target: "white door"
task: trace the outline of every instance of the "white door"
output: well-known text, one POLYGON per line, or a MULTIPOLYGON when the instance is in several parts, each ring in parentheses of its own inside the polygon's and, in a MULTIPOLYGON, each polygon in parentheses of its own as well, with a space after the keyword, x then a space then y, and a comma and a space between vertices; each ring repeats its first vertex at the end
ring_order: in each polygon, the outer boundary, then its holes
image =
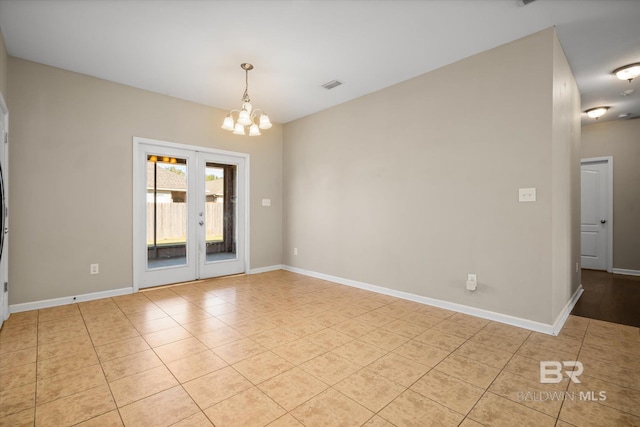
POLYGON ((245 163, 243 158, 199 152, 198 156, 199 168, 197 176, 199 181, 198 192, 198 244, 199 274, 200 278, 236 274, 244 272, 245 260, 245 255, 242 249, 245 238, 245 223, 242 214, 245 210, 245 163))
POLYGON ((134 173, 134 289, 240 273, 246 270, 246 156, 241 154, 237 155, 194 147, 135 138, 134 173))
POLYGON ((0 199, 0 326, 9 317, 8 296, 8 195, 8 110, 1 93, 0 95, 0 199))
POLYGON ((609 233, 611 232, 610 203, 609 163, 606 159, 596 161, 583 161, 581 167, 581 263, 583 268, 599 270, 607 270, 611 268, 608 264, 609 254, 609 233))

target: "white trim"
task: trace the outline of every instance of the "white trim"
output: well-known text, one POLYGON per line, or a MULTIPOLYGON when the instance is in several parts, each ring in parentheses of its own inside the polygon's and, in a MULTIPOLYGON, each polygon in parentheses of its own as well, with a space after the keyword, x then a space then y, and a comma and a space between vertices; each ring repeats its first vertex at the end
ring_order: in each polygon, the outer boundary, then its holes
POLYGON ((132 257, 133 261, 132 276, 132 284, 133 292, 138 292, 139 288, 138 277, 140 277, 140 267, 144 261, 141 253, 137 249, 137 243, 139 240, 144 238, 144 231, 137 226, 139 219, 142 214, 140 204, 136 202, 140 195, 141 190, 137 188, 138 176, 136 176, 136 172, 141 173, 136 165, 138 165, 140 161, 140 151, 139 146, 141 142, 136 136, 133 139, 132 187, 132 212, 133 216, 132 227, 132 235, 133 239, 132 246, 132 257))
POLYGON ((626 275, 633 276, 640 276, 640 270, 624 269, 617 268, 613 268, 613 273, 616 274, 626 275))
POLYGON ((608 195, 607 206, 607 221, 609 225, 608 229, 607 244, 606 268, 607 272, 612 273, 613 271, 613 235, 614 227, 613 218, 614 220, 613 211, 613 156, 606 156, 602 157, 597 157, 581 159, 581 165, 592 163, 607 163, 607 171, 608 187, 607 191, 608 195))
POLYGON ((196 151, 229 156, 249 158, 249 154, 247 153, 236 152, 232 151, 200 146, 186 144, 166 141, 134 136, 133 139, 134 144, 140 144, 140 143, 160 146, 175 149, 196 151))
MULTIPOLYGON (((4 202, 6 209, 5 215, 4 229, 9 230, 10 226, 9 207, 9 164, 8 160, 9 116, 9 111, 2 92, 0 94, 0 120, 3 120, 4 133, 0 135, 0 149, 3 154, 4 163, 2 167, 4 182, 4 202), (5 134, 7 139, 7 143, 4 142, 5 134)), ((7 320, 10 314, 9 302, 9 292, 4 292, 4 282, 9 282, 8 267, 9 269, 9 234, 4 235, 4 248, 2 256, 0 259, 4 267, 0 269, 0 291, 2 296, 0 304, 0 328, 6 319, 7 320)), ((0 228, 0 234, 6 231, 0 228)))
POLYGON ((10 305, 10 312, 15 313, 53 307, 94 300, 130 294, 135 293, 132 287, 123 288, 78 295, 31 302, 27 303, 15 304, 10 305))
POLYGON ((274 271, 281 270, 285 269, 283 265, 274 265, 270 266, 262 267, 259 268, 251 269, 248 274, 256 274, 274 271))
POLYGON ((575 305, 583 293, 584 291, 582 284, 576 290, 561 312, 556 319, 553 325, 553 329, 551 335, 557 336, 564 325, 575 305))
POLYGON ((133 275, 132 280, 134 293, 139 290, 138 278, 140 266, 145 263, 136 249, 136 242, 143 239, 145 231, 136 227, 137 221, 140 215, 140 209, 136 201, 137 189, 136 170, 136 166, 140 160, 139 148, 140 144, 146 144, 158 146, 162 148, 168 148, 198 152, 219 155, 229 156, 243 159, 244 163, 244 188, 245 192, 244 209, 244 273, 250 272, 250 179, 250 155, 246 153, 232 151, 173 142, 141 137, 133 136, 133 185, 132 200, 133 208, 132 212, 133 216, 133 275))
POLYGON ((295 267, 284 265, 284 270, 341 284, 424 304, 454 311, 502 323, 551 335, 556 335, 561 328, 573 307, 582 293, 582 285, 575 293, 553 325, 534 321, 478 308, 422 296, 353 280, 302 269, 295 267))

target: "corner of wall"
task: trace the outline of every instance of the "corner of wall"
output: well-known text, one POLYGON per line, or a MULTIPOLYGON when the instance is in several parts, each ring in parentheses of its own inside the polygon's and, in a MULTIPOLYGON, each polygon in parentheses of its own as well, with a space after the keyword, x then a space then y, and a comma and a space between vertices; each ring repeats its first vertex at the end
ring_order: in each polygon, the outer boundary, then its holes
POLYGON ((0 28, 0 92, 3 96, 6 102, 7 98, 8 85, 7 70, 8 54, 3 35, 0 28))
POLYGON ((552 293, 551 316, 555 319, 561 316, 564 308, 580 286, 580 269, 576 267, 580 261, 580 95, 578 87, 554 28, 553 37, 553 94, 552 117, 552 233, 552 293))

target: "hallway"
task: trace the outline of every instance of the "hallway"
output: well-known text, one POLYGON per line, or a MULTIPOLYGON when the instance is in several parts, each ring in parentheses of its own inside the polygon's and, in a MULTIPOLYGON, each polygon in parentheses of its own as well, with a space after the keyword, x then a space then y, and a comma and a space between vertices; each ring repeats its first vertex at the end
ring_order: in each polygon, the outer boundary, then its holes
POLYGON ((585 291, 570 314, 584 317, 632 326, 640 327, 640 277, 612 274, 605 271, 589 270, 582 269, 582 284, 585 291))

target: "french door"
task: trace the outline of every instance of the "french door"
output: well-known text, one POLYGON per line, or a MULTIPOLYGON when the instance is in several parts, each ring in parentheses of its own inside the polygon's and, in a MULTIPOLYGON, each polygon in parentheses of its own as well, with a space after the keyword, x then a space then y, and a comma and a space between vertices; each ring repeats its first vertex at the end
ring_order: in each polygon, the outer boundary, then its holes
POLYGON ((134 139, 134 289, 246 272, 247 266, 246 211, 247 155, 232 153, 139 138, 134 139))

